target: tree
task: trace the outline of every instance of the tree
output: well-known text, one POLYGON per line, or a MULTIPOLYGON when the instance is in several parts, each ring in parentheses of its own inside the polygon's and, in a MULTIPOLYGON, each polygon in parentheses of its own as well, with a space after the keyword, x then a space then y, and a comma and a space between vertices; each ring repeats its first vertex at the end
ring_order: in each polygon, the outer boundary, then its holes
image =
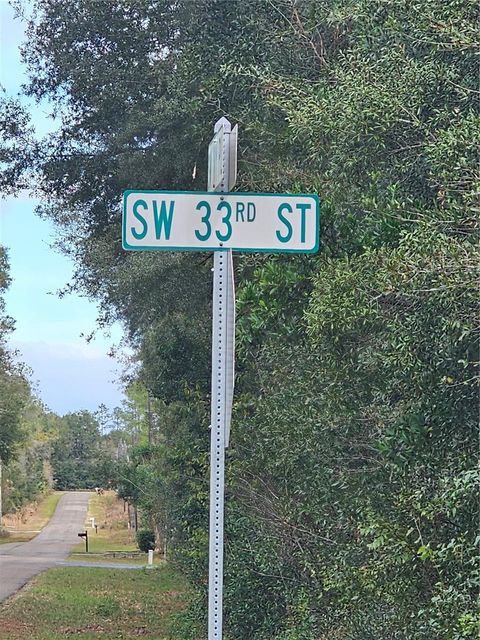
POLYGON ((6 249, 0 246, 0 522, 3 513, 16 510, 35 498, 49 487, 50 481, 48 465, 50 453, 50 443, 55 433, 55 429, 45 409, 35 398, 28 382, 24 366, 14 361, 14 355, 7 348, 6 339, 9 332, 13 330, 14 320, 6 315, 3 295, 10 282, 6 249))
POLYGON ((96 486, 102 486, 103 472, 100 463, 103 457, 100 450, 101 441, 98 423, 93 415, 88 410, 67 414, 61 418, 59 438, 54 445, 52 461, 55 485, 57 489, 76 489, 85 488, 90 489, 96 486))
POLYGON ((35 156, 47 197, 43 212, 59 225, 64 249, 78 261, 73 285, 102 303, 102 322, 120 318, 140 359, 138 377, 158 402, 162 437, 154 451, 133 458, 124 475, 148 492, 130 496, 163 522, 178 561, 198 590, 203 613, 206 583, 208 372, 210 286, 209 259, 194 254, 128 255, 119 248, 119 201, 123 188, 204 188, 206 172, 206 146, 213 122, 223 114, 242 125, 239 187, 245 190, 318 191, 322 196, 323 254, 307 258, 252 256, 237 259, 239 330, 237 398, 230 451, 227 520, 226 625, 231 638, 262 640, 312 640, 321 636, 386 640, 457 640, 475 636, 473 553, 476 533, 473 521, 476 394, 474 388, 478 332, 473 322, 478 239, 475 203, 479 177, 473 140, 479 135, 476 10, 474 2, 312 1, 179 2, 138 0, 72 2, 39 0, 25 53, 32 77, 30 94, 54 100, 63 111, 62 127, 35 156))
POLYGON ((13 328, 13 320, 5 314, 5 303, 2 295, 8 287, 10 281, 8 273, 8 262, 6 250, 0 246, 0 460, 5 463, 13 457, 16 445, 20 442, 23 436, 21 428, 21 412, 28 399, 30 393, 27 381, 21 371, 20 367, 15 365, 6 347, 6 337, 13 328))
POLYGON ((20 104, 19 100, 1 95, 0 100, 0 194, 13 194, 24 188, 30 187, 26 176, 32 174, 34 159, 34 151, 36 144, 33 135, 33 130, 27 110, 20 104))

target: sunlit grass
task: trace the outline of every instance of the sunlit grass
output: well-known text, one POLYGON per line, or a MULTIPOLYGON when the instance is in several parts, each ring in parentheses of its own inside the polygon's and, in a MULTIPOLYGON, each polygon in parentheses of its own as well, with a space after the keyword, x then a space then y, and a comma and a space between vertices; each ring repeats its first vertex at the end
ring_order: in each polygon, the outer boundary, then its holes
POLYGON ((23 637, 32 640, 55 640, 67 637, 79 637, 83 640, 110 640, 122 638, 140 637, 152 640, 166 640, 170 638, 168 627, 173 615, 184 607, 186 588, 184 583, 169 567, 165 566, 151 571, 141 570, 134 571, 109 569, 71 568, 53 569, 37 577, 31 585, 0 607, 0 640, 18 640, 23 637))

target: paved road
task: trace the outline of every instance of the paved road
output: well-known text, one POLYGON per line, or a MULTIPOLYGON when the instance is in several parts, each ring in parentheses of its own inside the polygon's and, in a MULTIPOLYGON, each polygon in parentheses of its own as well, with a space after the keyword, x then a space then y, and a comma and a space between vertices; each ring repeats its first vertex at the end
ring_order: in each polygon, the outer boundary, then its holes
POLYGON ((80 541, 77 534, 84 529, 84 524, 87 513, 88 500, 91 494, 84 492, 65 493, 61 498, 54 514, 47 526, 31 541, 23 543, 15 543, 0 545, 0 602, 17 591, 33 576, 53 566, 66 559, 72 546, 80 541))

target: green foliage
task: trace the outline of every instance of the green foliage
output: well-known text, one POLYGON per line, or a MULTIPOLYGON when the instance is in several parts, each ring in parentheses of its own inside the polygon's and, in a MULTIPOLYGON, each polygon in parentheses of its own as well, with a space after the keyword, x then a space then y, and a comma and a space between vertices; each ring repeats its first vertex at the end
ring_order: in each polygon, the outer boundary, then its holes
POLYGON ((16 98, 7 98, 3 94, 0 98, 0 193, 5 195, 15 193, 29 187, 28 175, 32 170, 33 152, 36 146, 33 136, 33 130, 28 113, 16 98))
POLYGON ((21 414, 24 407, 28 402, 30 394, 28 383, 20 367, 13 362, 12 356, 6 347, 6 337, 13 328, 13 320, 5 314, 5 305, 3 296, 10 283, 8 259, 6 250, 0 245, 0 463, 6 463, 14 457, 15 450, 25 436, 21 426, 21 414))
POLYGON ((81 411, 63 416, 59 421, 59 434, 53 445, 52 458, 53 475, 55 488, 60 490, 71 489, 89 489, 108 486, 116 479, 116 466, 110 454, 102 441, 98 422, 93 414, 87 411, 81 411))
POLYGON ((150 550, 155 550, 155 535, 153 531, 146 529, 140 529, 136 534, 136 539, 138 547, 142 552, 146 553, 150 550))
POLYGON ((2 361, 8 368, 0 373, 0 461, 7 462, 13 458, 15 454, 15 450, 25 436, 21 428, 21 413, 29 398, 29 389, 26 380, 17 368, 9 362, 7 354, 2 361))
POLYGON ((34 397, 27 378, 27 374, 23 365, 16 363, 6 344, 7 335, 14 327, 13 320, 5 314, 5 306, 3 295, 10 282, 6 249, 0 246, 0 464, 2 468, 2 512, 16 511, 27 503, 35 500, 43 493, 51 488, 51 471, 50 464, 51 444, 57 433, 55 417, 34 397))
POLYGON ((214 0, 134 2, 39 0, 24 53, 32 76, 30 94, 54 100, 62 115, 61 129, 34 154, 47 200, 43 210, 61 229, 62 247, 77 260, 73 285, 102 303, 101 323, 121 319, 139 360, 128 405, 117 413, 118 424, 109 441, 124 452, 119 473, 119 493, 137 505, 199 591, 179 633, 182 638, 204 636, 207 541, 210 259, 193 254, 126 254, 120 248, 120 198, 123 188, 205 188, 208 127, 224 113, 241 124, 239 187, 245 190, 318 192, 322 197, 322 254, 308 257, 237 256, 238 336, 236 402, 228 462, 225 622, 228 640, 358 640, 459 640, 476 634, 475 596, 478 591, 476 496, 478 335, 478 166, 475 140, 479 133, 477 5, 470 1, 326 0, 246 0, 239 4, 214 0))

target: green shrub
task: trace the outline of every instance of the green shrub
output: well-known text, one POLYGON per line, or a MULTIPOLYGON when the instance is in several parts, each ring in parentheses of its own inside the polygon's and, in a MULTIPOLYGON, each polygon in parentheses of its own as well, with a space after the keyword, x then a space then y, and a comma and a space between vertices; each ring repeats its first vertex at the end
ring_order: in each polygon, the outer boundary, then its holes
POLYGON ((155 536, 153 531, 146 529, 142 529, 137 532, 136 537, 138 548, 142 551, 146 553, 150 550, 155 550, 155 536))

